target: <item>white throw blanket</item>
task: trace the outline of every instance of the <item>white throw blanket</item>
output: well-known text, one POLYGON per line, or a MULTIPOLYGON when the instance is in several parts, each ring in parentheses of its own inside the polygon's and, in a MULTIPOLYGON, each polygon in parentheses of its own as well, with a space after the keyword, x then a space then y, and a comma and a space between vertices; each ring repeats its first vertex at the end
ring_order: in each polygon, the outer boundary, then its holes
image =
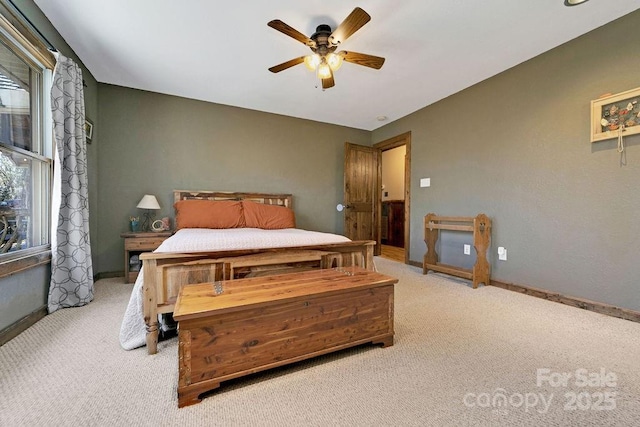
POLYGON ((146 345, 146 326, 144 321, 143 308, 143 289, 142 285, 143 277, 143 272, 141 271, 137 278, 126 310, 124 316, 120 332, 120 342, 122 347, 126 350, 130 350, 141 346, 146 345))
MULTIPOLYGON (((186 253, 206 251, 240 250, 245 249, 290 247, 349 242, 351 240, 340 235, 296 229, 267 230, 251 228, 238 228, 234 229, 182 229, 162 243, 154 252, 171 252, 186 253)), ((120 343, 124 349, 129 350, 146 345, 146 326, 144 322, 143 307, 143 272, 141 271, 136 280, 122 323, 120 333, 120 343)))

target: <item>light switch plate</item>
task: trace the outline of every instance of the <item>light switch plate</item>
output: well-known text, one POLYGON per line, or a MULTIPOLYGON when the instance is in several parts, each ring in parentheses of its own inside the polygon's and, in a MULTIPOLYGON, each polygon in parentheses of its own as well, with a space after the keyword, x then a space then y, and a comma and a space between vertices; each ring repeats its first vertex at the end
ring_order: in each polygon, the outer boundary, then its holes
POLYGON ((423 178, 421 179, 420 180, 420 187, 430 187, 430 178, 423 178))

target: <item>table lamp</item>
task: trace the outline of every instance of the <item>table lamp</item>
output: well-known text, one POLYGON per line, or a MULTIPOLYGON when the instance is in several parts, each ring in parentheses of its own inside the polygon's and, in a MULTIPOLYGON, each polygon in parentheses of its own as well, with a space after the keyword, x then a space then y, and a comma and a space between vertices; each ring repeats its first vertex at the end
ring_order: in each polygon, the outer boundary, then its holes
POLYGON ((145 195, 138 204, 137 208, 147 210, 144 214, 144 220, 142 226, 142 231, 146 232, 150 231, 150 227, 153 217, 155 217, 155 213, 152 212, 152 210, 159 210, 160 208, 158 201, 154 195, 145 195))

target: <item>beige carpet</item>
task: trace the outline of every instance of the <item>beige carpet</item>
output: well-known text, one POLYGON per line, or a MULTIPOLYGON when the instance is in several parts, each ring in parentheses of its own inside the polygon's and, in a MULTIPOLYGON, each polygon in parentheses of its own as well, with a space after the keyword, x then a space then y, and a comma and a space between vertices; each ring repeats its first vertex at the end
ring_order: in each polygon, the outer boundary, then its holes
POLYGON ((118 278, 98 281, 95 301, 83 308, 65 309, 51 315, 0 348, 0 426, 107 425, 168 425, 189 426, 212 425, 522 425, 639 425, 640 413, 640 324, 589 312, 492 287, 471 289, 467 282, 436 274, 422 275, 420 269, 376 257, 379 271, 400 278, 396 291, 395 346, 385 348, 367 345, 225 384, 198 405, 177 409, 177 339, 160 342, 158 355, 148 356, 145 348, 126 352, 118 346, 118 332, 131 287, 118 278), (537 386, 537 369, 548 369, 541 384, 537 386), (564 384, 561 380, 563 372, 572 375, 564 384))

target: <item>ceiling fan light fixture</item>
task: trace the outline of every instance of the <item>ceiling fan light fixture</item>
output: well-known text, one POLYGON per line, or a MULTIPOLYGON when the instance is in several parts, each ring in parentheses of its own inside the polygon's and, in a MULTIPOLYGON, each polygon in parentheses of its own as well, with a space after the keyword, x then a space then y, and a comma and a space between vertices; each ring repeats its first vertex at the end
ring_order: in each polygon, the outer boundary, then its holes
POLYGON ((567 6, 575 6, 584 3, 589 0, 564 0, 564 5, 567 6))
POLYGON ((341 67, 343 61, 343 57, 340 55, 333 53, 329 53, 326 58, 331 70, 336 71, 341 67))
POLYGON ((330 78, 332 74, 331 69, 329 65, 325 59, 323 58, 322 62, 320 64, 317 69, 317 75, 319 79, 326 79, 330 78))
POLYGON ((321 62, 321 57, 317 54, 311 54, 313 55, 309 55, 304 58, 304 63, 307 68, 311 71, 316 71, 318 66, 321 62))

